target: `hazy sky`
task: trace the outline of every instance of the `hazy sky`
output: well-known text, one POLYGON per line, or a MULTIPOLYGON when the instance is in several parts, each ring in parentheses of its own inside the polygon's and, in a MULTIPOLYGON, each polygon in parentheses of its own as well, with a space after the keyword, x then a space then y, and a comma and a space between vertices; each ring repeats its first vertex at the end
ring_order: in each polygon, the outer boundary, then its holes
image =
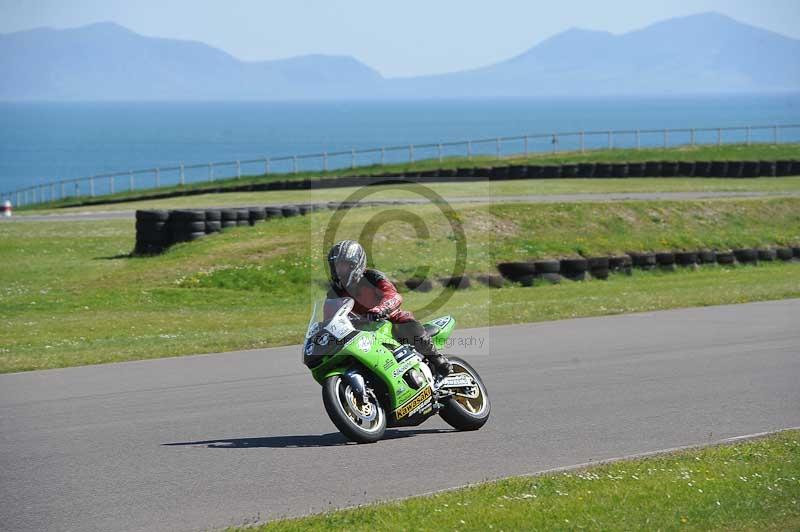
POLYGON ((391 77, 436 73, 480 66, 516 55, 548 37, 572 27, 577 27, 623 33, 667 18, 715 10, 739 20, 800 39, 800 0, 604 0, 565 0, 549 1, 495 0, 491 2, 472 0, 405 0, 400 2, 341 0, 230 0, 226 1, 186 0, 0 0, 0 32, 4 33, 42 26, 61 28, 78 26, 99 21, 113 21, 144 35, 199 40, 246 60, 274 59, 310 53, 349 54, 391 77))

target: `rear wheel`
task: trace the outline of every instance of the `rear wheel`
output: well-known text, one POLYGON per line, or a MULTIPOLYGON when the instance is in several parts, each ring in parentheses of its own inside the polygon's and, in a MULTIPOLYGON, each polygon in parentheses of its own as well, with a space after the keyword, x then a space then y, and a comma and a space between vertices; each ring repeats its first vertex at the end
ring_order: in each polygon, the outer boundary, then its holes
POLYGON ((373 393, 368 392, 368 402, 364 403, 361 397, 353 392, 352 388, 338 375, 334 375, 325 380, 322 387, 323 402, 327 413, 334 424, 346 437, 352 441, 360 443, 373 443, 381 439, 385 431, 387 422, 384 410, 378 402, 373 393))
POLYGON ((490 401, 484 385, 478 373, 463 359, 456 357, 448 357, 453 367, 451 375, 463 373, 468 375, 474 385, 461 388, 454 388, 455 394, 442 399, 443 408, 438 412, 443 420, 454 428, 463 431, 476 430, 482 427, 488 419, 490 414, 490 401))

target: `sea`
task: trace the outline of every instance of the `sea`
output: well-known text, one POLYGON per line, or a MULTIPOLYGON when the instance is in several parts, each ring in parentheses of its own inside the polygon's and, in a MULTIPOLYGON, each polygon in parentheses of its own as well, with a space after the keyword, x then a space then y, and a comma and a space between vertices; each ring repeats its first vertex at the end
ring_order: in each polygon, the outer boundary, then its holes
MULTIPOLYGON (((583 142, 586 148, 676 145, 691 142, 689 129, 696 128, 695 142, 730 142, 746 142, 748 126, 767 126, 749 131, 751 142, 771 142, 775 136, 774 125, 799 126, 779 129, 779 140, 800 142, 800 93, 766 95, 742 95, 574 100, 466 100, 224 103, 0 103, 0 193, 7 194, 20 188, 72 179, 120 173, 113 181, 117 191, 131 185, 142 187, 176 183, 180 178, 180 164, 184 165, 183 178, 188 182, 259 173, 313 170, 471 154, 507 156, 527 149, 521 136, 529 135, 527 150, 543 152, 579 149, 580 135, 562 135, 584 131, 583 142), (716 128, 743 128, 718 132, 716 128), (363 149, 375 149, 367 153, 352 153, 363 149), (660 132, 665 128, 687 131, 660 132), (609 130, 629 132, 608 135, 609 130)), ((109 179, 99 177, 95 193, 108 192, 109 179)))

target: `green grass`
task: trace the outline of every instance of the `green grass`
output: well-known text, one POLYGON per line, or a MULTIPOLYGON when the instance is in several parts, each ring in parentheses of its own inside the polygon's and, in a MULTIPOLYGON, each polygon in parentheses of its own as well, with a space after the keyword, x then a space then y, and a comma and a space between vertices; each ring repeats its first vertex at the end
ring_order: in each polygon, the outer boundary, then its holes
MULTIPOLYGON (((450 199, 483 197, 502 201, 504 196, 622 193, 683 192, 751 192, 785 194, 800 194, 800 175, 795 177, 726 179, 722 178, 667 178, 589 179, 527 180, 457 183, 437 183, 424 185, 441 196, 450 199)), ((332 189, 300 191, 226 192, 119 203, 58 208, 45 208, 20 211, 20 215, 37 214, 114 211, 125 211, 139 209, 171 209, 295 203, 320 203, 345 200, 359 189, 357 186, 332 189)), ((369 200, 395 200, 403 197, 390 187, 370 187, 369 200)), ((406 195, 414 200, 419 196, 406 195)))
MULTIPOLYGON (((178 245, 159 257, 126 258, 134 243, 133 221, 27 222, 0 224, 0 251, 5 265, 0 271, 0 338, 0 373, 298 343, 304 330, 312 296, 322 292, 317 282, 322 276, 322 235, 332 215, 326 211, 303 217, 275 220, 252 227, 237 228, 188 244, 178 245)), ((491 272, 498 261, 636 250, 800 243, 800 198, 682 202, 630 202, 536 205, 458 205, 457 213, 467 235, 467 272, 491 272)), ((473 288, 455 293, 442 311, 457 315, 460 327, 554 319, 657 309, 800 297, 800 264, 775 264, 754 267, 712 268, 666 274, 637 272, 631 277, 529 288, 473 288)), ((376 235, 372 262, 394 279, 406 279, 420 266, 428 267, 434 279, 451 271, 455 246, 434 205, 403 208, 429 223, 430 239, 420 239, 402 223, 388 222, 376 235)), ((380 210, 364 208, 348 212, 337 237, 358 237, 363 226, 380 210)), ((419 310, 439 292, 406 295, 408 309, 419 310)))
MULTIPOLYGON (((797 158, 800 154, 800 144, 755 144, 750 146, 740 145, 681 147, 662 149, 657 148, 597 150, 584 153, 574 152, 508 157, 500 159, 485 156, 473 157, 470 161, 463 157, 450 157, 439 161, 435 159, 424 160, 406 164, 378 165, 330 171, 326 173, 316 172, 302 172, 295 174, 250 175, 239 178, 222 179, 212 183, 201 183, 121 192, 94 198, 68 198, 51 203, 48 207, 65 207, 127 198, 141 200, 150 195, 189 190, 206 190, 213 192, 231 187, 289 179, 303 179, 316 178, 322 175, 329 177, 340 177, 356 175, 372 175, 447 168, 470 167, 484 167, 502 164, 556 164, 591 161, 604 162, 633 162, 651 160, 776 160, 797 158)), ((41 206, 21 207, 21 211, 41 209, 41 206)))
POLYGON ((762 439, 619 462, 560 473, 505 479, 432 495, 338 511, 296 519, 277 521, 245 529, 261 532, 283 532, 313 530, 456 530, 460 531, 575 530, 727 530, 800 530, 800 431, 787 431, 762 439))

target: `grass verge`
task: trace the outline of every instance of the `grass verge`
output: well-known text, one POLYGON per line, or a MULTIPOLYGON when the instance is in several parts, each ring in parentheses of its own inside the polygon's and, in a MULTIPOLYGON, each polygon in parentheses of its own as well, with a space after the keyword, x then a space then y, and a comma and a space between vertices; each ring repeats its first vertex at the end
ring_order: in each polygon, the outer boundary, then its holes
MULTIPOLYGON (((134 242, 133 222, 123 220, 0 224, 0 252, 5 260, 0 273, 0 338, 0 373, 281 345, 298 342, 305 327, 311 298, 321 292, 317 282, 323 275, 321 240, 332 213, 320 212, 308 216, 272 221, 252 227, 243 227, 174 248, 157 258, 127 258, 134 242)), ((541 257, 587 255, 634 250, 740 246, 800 243, 800 199, 682 202, 630 202, 542 205, 460 205, 456 211, 466 234, 468 272, 490 272, 498 261, 541 257)), ((544 320, 648 310, 800 297, 800 264, 776 263, 756 267, 712 268, 674 273, 636 272, 633 276, 525 289, 509 286, 499 289, 479 287, 455 292, 441 311, 456 315, 461 327, 544 320)), ((455 246, 445 224, 436 220, 436 206, 407 207, 430 224, 430 239, 420 239, 404 224, 393 222, 380 226, 374 238, 372 262, 395 279, 405 279, 423 265, 434 279, 450 271, 455 246)), ((356 237, 379 209, 350 210, 337 236, 356 237)), ((406 308, 417 311, 439 294, 439 289, 427 294, 406 293, 406 308)))
POLYGON ((454 530, 462 531, 573 530, 798 530, 800 522, 800 431, 787 431, 761 439, 633 460, 627 460, 578 470, 539 476, 511 478, 427 496, 339 511, 297 519, 278 521, 245 529, 260 532, 314 530, 454 530))
MULTIPOLYGON (((324 172, 303 172, 287 174, 254 175, 218 180, 213 183, 200 183, 120 192, 93 198, 67 198, 49 204, 50 209, 88 204, 111 200, 117 201, 125 199, 141 200, 153 195, 174 192, 206 190, 210 192, 216 192, 232 187, 283 180, 298 180, 314 178, 323 175, 327 177, 343 177, 357 175, 372 175, 421 171, 446 168, 473 167, 484 167, 508 164, 560 164, 576 162, 632 162, 652 160, 690 161, 697 160, 772 160, 800 158, 800 144, 755 144, 751 145, 699 146, 684 146, 672 148, 618 149, 590 151, 585 153, 575 152, 566 152, 555 154, 538 154, 501 158, 482 156, 469 159, 462 157, 452 157, 441 160, 431 159, 408 163, 381 166, 377 165, 324 172)), ((41 206, 29 206, 20 210, 39 210, 41 206)))

